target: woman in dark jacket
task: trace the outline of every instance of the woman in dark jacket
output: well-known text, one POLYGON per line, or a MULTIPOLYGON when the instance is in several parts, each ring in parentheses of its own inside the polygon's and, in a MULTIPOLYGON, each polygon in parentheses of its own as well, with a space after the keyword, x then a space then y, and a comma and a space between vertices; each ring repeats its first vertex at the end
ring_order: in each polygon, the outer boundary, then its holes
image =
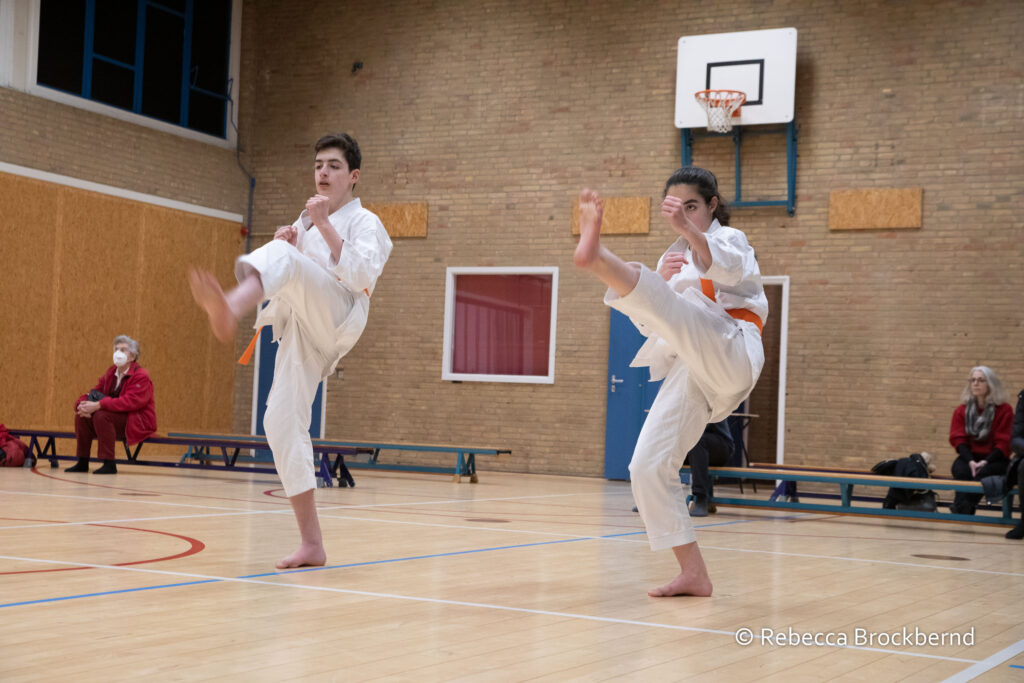
POLYGON ((124 440, 129 446, 139 443, 156 432, 156 421, 153 386, 147 371, 138 364, 139 343, 123 334, 114 339, 113 364, 89 393, 79 397, 75 405, 75 430, 77 442, 77 463, 65 470, 69 472, 87 472, 92 440, 98 441, 97 456, 104 463, 93 473, 100 474, 116 474, 114 455, 116 440, 124 440))

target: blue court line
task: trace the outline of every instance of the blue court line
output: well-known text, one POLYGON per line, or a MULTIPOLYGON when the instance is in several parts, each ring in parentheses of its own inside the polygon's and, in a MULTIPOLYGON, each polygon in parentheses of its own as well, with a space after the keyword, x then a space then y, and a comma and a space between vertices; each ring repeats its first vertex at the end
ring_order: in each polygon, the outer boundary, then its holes
POLYGON ((101 592, 60 597, 35 600, 4 604, 0 604, 0 608, 5 607, 12 607, 56 602, 83 598, 104 596, 145 591, 166 588, 180 587, 220 582, 222 579, 207 579, 180 583, 150 586, 137 588, 116 590, 101 592))
POLYGON ((1013 664, 1009 665, 1010 668, 1023 669, 1024 669, 1024 666, 1020 665, 1011 665, 1013 664))
MULTIPOLYGON (((494 551, 524 548, 584 541, 606 539, 645 534, 645 530, 590 537, 586 537, 513 545, 492 547, 427 555, 396 558, 328 566, 302 568, 286 571, 279 571, 233 577, 240 580, 271 577, 325 570, 377 565, 408 561, 447 557, 494 551)), ((85 598, 169 588, 181 587, 226 581, 231 579, 208 579, 102 592, 57 597, 19 602, 0 604, 0 608, 49 603, 85 598)), ((760 521, 751 519, 699 525, 694 528, 699 528, 760 521)))

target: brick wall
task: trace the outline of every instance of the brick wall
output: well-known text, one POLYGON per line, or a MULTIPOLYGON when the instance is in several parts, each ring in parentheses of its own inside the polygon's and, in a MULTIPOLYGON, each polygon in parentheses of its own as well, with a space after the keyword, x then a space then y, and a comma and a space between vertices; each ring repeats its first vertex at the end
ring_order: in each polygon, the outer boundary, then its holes
MULTIPOLYGON (((676 39, 683 35, 794 26, 799 30, 796 109, 800 133, 796 216, 774 209, 736 210, 732 223, 749 234, 765 274, 791 276, 786 461, 857 466, 922 449, 939 454, 942 469, 952 460, 946 440, 949 418, 971 365, 995 366, 1014 393, 1024 386, 1024 326, 1019 303, 1024 284, 1024 157, 1020 133, 1024 91, 1017 41, 1024 30, 1024 3, 1003 1, 815 3, 753 0, 710 2, 419 1, 334 4, 256 0, 245 4, 240 108, 243 160, 256 174, 255 230, 264 234, 293 219, 311 191, 311 142, 327 130, 348 130, 361 142, 365 158, 358 194, 368 202, 429 202, 429 237, 399 241, 374 297, 367 331, 329 388, 327 435, 431 441, 470 441, 512 447, 513 457, 483 468, 598 476, 602 473, 608 314, 599 284, 572 267, 571 204, 581 185, 596 187, 608 196, 651 196, 652 233, 609 238, 606 244, 626 258, 652 263, 673 237, 656 214, 661 185, 680 160, 679 135, 673 124, 676 39), (555 385, 456 384, 440 381, 445 268, 478 265, 553 265, 561 268, 555 385), (828 191, 871 187, 924 187, 924 226, 921 230, 829 232, 828 191)), ((0 89, 0 159, 243 213, 246 187, 232 154, 0 89), (78 133, 70 163, 53 131, 78 133)), ((785 192, 785 158, 782 140, 766 136, 744 146, 744 197, 755 200, 785 192)), ((705 139, 695 149, 695 162, 717 172, 727 197, 733 189, 731 146, 705 139)), ((236 373, 235 428, 248 430, 251 401, 251 369, 236 373)))
MULTIPOLYGON (((571 265, 570 203, 582 185, 613 196, 652 196, 651 235, 610 237, 606 244, 625 257, 652 263, 672 237, 656 213, 662 182, 680 162, 679 135, 673 124, 676 41, 681 35, 794 26, 799 30, 796 110, 800 133, 796 216, 774 209, 736 210, 732 220, 755 244, 764 274, 791 276, 786 461, 860 466, 925 448, 950 461, 946 437, 951 412, 971 365, 994 365, 1014 391, 1024 386, 1021 258, 1024 254, 1021 124, 1024 89, 1016 40, 1024 29, 1024 5, 1018 2, 891 3, 719 2, 713 3, 507 2, 487 1, 350 3, 343 12, 312 2, 247 3, 244 82, 252 86, 240 112, 253 134, 252 159, 257 175, 257 231, 292 220, 310 191, 310 143, 326 130, 345 129, 360 139, 365 159, 358 194, 372 202, 427 201, 430 215, 428 239, 399 241, 375 295, 366 335, 344 363, 344 381, 332 383, 328 404, 328 435, 494 443, 513 448, 513 458, 492 467, 520 471, 598 475, 602 472, 608 313, 601 301, 602 288, 571 265), (555 385, 455 384, 440 381, 444 268, 458 265, 553 265, 561 267, 555 385), (827 222, 829 190, 874 187, 924 187, 924 227, 918 231, 829 232, 827 222)), ((785 148, 782 138, 752 138, 744 150, 744 198, 776 197, 785 191, 785 148)), ((717 171, 728 197, 733 192, 731 145, 699 140, 694 162, 717 171)), ((239 378, 237 420, 248 425, 250 375, 239 378)))
POLYGON ((247 204, 247 180, 236 164, 236 152, 31 95, 14 89, 0 88, 0 161, 183 202, 245 215, 247 204))

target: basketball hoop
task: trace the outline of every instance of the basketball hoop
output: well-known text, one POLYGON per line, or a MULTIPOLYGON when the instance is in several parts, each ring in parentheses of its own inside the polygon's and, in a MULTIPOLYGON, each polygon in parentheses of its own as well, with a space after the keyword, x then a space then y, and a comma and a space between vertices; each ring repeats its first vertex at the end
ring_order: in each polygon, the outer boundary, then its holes
POLYGON ((729 132, 733 126, 732 118, 740 116, 740 107, 746 100, 746 94, 740 91, 728 90, 703 90, 695 93, 695 98, 707 115, 709 131, 721 133, 729 132))

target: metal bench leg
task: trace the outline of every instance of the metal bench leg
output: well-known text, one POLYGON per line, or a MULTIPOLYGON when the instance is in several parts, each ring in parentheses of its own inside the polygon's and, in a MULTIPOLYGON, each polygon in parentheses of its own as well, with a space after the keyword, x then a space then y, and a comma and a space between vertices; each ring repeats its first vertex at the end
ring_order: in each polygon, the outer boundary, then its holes
POLYGON ((40 450, 35 435, 30 439, 35 444, 36 448, 39 453, 39 458, 42 458, 49 454, 50 464, 51 468, 59 468, 59 460, 55 448, 55 442, 54 437, 51 436, 46 438, 46 445, 40 450))
POLYGON ((339 486, 344 486, 355 487, 355 482, 349 470, 344 462, 343 454, 339 453, 335 465, 336 474, 339 481, 339 486))
POLYGON ((320 454, 317 472, 317 488, 328 487, 333 487, 332 475, 331 474, 329 457, 325 454, 320 454))
POLYGON ((853 486, 852 484, 840 484, 841 506, 844 508, 849 508, 851 504, 851 501, 853 486))
POLYGON ((465 469, 463 452, 460 451, 458 454, 456 467, 454 476, 453 477, 453 483, 461 483, 461 476, 465 473, 465 469))

